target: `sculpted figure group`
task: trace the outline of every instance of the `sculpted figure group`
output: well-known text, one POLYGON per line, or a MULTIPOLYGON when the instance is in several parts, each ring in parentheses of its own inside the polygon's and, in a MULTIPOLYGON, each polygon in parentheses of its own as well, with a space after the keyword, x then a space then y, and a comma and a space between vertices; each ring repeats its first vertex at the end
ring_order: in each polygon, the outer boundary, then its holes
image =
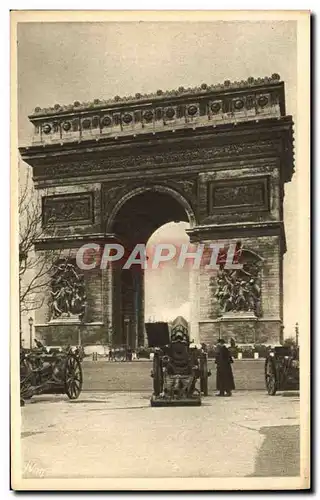
POLYGON ((52 278, 51 285, 51 295, 52 299, 51 304, 51 311, 52 319, 59 318, 62 314, 66 314, 68 318, 71 315, 78 315, 80 319, 83 317, 85 310, 86 296, 85 289, 84 276, 77 273, 75 265, 66 259, 58 264, 56 266, 56 270, 52 278))
POLYGON ((243 265, 243 268, 238 270, 226 269, 221 265, 217 277, 217 287, 215 297, 218 301, 222 312, 235 311, 250 311, 259 316, 260 314, 260 300, 261 292, 260 267, 258 263, 254 262, 248 262, 243 265))

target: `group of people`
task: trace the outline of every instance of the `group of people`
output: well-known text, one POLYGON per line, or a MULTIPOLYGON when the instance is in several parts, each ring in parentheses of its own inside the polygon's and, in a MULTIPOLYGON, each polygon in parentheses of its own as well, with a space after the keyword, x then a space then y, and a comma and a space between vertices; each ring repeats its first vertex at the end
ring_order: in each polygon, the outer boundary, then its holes
POLYGON ((250 311, 258 315, 260 312, 260 304, 261 288, 259 273, 259 266, 253 262, 249 263, 244 263, 242 270, 227 270, 223 268, 218 271, 217 282, 217 287, 215 297, 219 303, 222 312, 235 311, 250 311))

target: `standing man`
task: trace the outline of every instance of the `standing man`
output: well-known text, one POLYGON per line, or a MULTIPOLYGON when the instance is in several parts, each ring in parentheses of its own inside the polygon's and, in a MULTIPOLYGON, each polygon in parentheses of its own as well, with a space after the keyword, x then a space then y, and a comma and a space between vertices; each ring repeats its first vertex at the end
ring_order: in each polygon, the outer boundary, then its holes
POLYGON ((216 387, 219 392, 216 396, 224 396, 226 392, 226 396, 231 396, 232 392, 235 388, 234 380, 233 375, 231 364, 233 363, 233 360, 228 349, 225 344, 225 339, 219 339, 215 363, 217 364, 217 368, 216 387))

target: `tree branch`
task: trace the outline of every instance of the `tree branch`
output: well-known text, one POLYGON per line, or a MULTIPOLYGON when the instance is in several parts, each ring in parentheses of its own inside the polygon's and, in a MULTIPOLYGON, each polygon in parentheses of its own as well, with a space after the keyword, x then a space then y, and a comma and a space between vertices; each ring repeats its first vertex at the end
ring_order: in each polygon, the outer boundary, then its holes
POLYGON ((55 231, 54 224, 54 218, 50 219, 44 227, 42 217, 41 195, 33 188, 32 181, 29 170, 28 170, 24 185, 20 184, 19 203, 19 268, 20 290, 20 308, 21 312, 26 312, 40 307, 43 305, 45 298, 40 296, 46 288, 50 285, 52 273, 56 262, 60 259, 63 251, 52 250, 48 250, 44 252, 36 253, 34 249, 35 241, 45 235, 50 228, 53 235, 55 231))

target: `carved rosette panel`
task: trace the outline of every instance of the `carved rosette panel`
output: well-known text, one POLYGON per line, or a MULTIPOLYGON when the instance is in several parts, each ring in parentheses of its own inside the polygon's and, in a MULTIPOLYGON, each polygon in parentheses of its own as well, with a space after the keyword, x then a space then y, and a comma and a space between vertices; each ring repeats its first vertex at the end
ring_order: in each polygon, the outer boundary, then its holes
POLYGON ((215 292, 214 296, 220 307, 220 313, 235 312, 251 312, 257 316, 261 316, 262 312, 261 307, 261 283, 262 261, 256 254, 248 250, 241 250, 240 255, 239 262, 243 265, 242 269, 225 269, 225 263, 220 264, 220 268, 217 274, 215 292))
MULTIPOLYGON (((38 106, 34 109, 34 117, 38 114, 55 114, 61 112, 79 111, 97 106, 99 108, 104 105, 129 103, 138 102, 147 99, 158 99, 162 100, 164 97, 173 98, 185 95, 189 97, 191 94, 204 96, 208 93, 213 92, 220 92, 224 90, 230 90, 235 89, 248 88, 251 99, 256 86, 257 88, 257 95, 261 97, 261 93, 258 89, 262 86, 266 86, 278 84, 280 80, 280 76, 275 73, 271 75, 261 78, 250 77, 244 81, 236 81, 232 82, 226 79, 223 83, 213 84, 202 83, 198 86, 186 88, 182 86, 176 89, 165 90, 159 89, 157 91, 146 94, 137 93, 129 96, 122 96, 117 95, 110 99, 103 99, 105 100, 95 99, 90 102, 82 102, 76 101, 72 104, 66 105, 55 104, 53 107, 46 108, 42 108, 38 106)), ((262 107, 268 103, 264 99, 260 100, 259 105, 262 107)), ((195 114, 193 110, 188 110, 190 115, 195 114)), ((246 103, 247 107, 250 108, 250 103, 246 103)), ((106 126, 111 123, 107 122, 106 126)), ((239 97, 235 100, 239 101, 239 97)))
POLYGON ((77 101, 67 106, 56 104, 53 108, 41 109, 37 107, 31 119, 34 125, 37 140, 44 143, 61 139, 68 141, 72 140, 76 137, 83 138, 89 135, 98 136, 106 134, 120 135, 123 131, 142 133, 150 127, 162 128, 174 128, 178 126, 186 126, 195 122, 201 126, 228 121, 253 119, 263 116, 279 117, 283 115, 283 87, 279 81, 278 74, 261 79, 252 78, 245 81, 233 83, 227 80, 221 85, 209 85, 204 83, 198 87, 185 89, 182 85, 177 89, 166 91, 159 90, 155 93, 144 95, 138 93, 134 96, 128 96, 123 98, 116 96, 111 100, 104 100, 96 99, 90 103, 81 103, 77 101))

